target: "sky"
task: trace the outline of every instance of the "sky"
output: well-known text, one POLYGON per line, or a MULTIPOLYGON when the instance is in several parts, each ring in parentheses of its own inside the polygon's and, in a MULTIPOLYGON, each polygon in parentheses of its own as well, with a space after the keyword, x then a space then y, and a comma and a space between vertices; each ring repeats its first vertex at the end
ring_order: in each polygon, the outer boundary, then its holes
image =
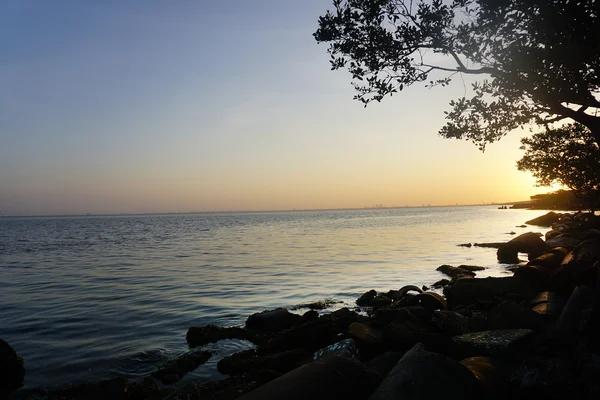
POLYGON ((176 2, 153 0, 3 0, 0 4, 0 215, 30 215, 99 214, 345 208, 372 206, 405 206, 467 204, 524 200, 549 188, 537 188, 530 174, 518 171, 514 163, 522 156, 518 139, 530 132, 518 130, 481 152, 472 143, 438 137, 449 101, 464 95, 464 85, 460 78, 449 87, 428 89, 418 85, 366 108, 352 98, 354 94, 347 71, 330 71, 326 44, 317 44, 313 37, 318 17, 333 6, 331 0, 180 0, 176 2))

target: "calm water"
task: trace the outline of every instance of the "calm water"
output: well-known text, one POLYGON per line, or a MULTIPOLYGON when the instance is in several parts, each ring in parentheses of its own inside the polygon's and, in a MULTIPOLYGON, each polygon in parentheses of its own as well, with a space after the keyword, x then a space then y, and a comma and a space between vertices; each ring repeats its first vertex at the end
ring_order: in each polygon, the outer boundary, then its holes
MULTIPOLYGON (((531 230, 514 227, 543 212, 526 210, 499 210, 495 207, 450 207, 379 210, 190 215, 49 218, 0 218, 0 337, 8 341, 26 360, 26 387, 57 386, 124 375, 135 380, 152 372, 161 361, 187 351, 185 336, 188 326, 211 323, 226 325, 241 324, 250 313, 280 306, 291 307, 300 303, 333 298, 352 305, 357 296, 369 289, 383 290, 396 289, 406 284, 430 284, 443 277, 434 269, 441 264, 475 264, 489 268, 478 276, 507 274, 505 269, 496 263, 495 249, 457 247, 458 243, 503 241, 510 240, 510 230, 520 233, 531 230)), ((248 345, 240 341, 225 341, 207 347, 217 352, 211 361, 186 378, 204 380, 219 378, 214 366, 218 359, 248 345)))

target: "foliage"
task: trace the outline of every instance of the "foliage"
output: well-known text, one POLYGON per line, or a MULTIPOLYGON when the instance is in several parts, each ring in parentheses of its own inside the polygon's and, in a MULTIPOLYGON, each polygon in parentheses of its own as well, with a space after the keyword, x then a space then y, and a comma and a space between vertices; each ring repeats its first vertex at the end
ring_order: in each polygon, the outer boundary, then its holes
POLYGON ((548 129, 543 132, 535 134, 528 138, 521 139, 522 144, 521 149, 526 151, 522 159, 517 162, 518 169, 522 171, 530 171, 536 179, 539 186, 550 186, 557 183, 572 189, 578 197, 595 198, 600 195, 600 148, 587 128, 580 124, 571 124, 555 129, 548 129))
POLYGON ((539 194, 531 196, 531 201, 530 208, 535 209, 546 209, 569 210, 596 209, 594 204, 597 199, 591 198, 584 198, 578 197, 572 190, 559 190, 557 191, 543 194, 539 194))
POLYGON ((594 114, 600 107, 597 97, 600 87, 600 3, 594 0, 333 0, 334 10, 320 17, 314 37, 319 42, 329 42, 332 70, 348 68, 357 93, 355 98, 365 104, 382 99, 418 82, 428 82, 428 86, 445 86, 458 74, 485 75, 485 79, 472 85, 471 95, 451 102, 446 124, 439 132, 443 137, 468 139, 484 150, 486 144, 496 141, 513 129, 531 123, 545 125, 569 118, 589 127, 596 141, 600 143, 600 118, 594 114))

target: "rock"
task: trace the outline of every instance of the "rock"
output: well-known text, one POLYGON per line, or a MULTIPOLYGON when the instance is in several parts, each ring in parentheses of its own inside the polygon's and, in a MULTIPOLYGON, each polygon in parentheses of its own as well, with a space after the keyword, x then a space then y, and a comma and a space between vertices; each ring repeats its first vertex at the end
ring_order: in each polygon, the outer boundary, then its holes
POLYGON ((161 398, 158 389, 156 382, 151 378, 148 377, 138 382, 130 382, 127 388, 127 400, 157 400, 161 398))
POLYGON ((382 379, 385 378, 403 356, 403 352, 386 352, 373 358, 366 363, 367 367, 376 372, 382 379))
POLYGON ((490 328, 495 330, 502 329, 524 328, 534 330, 540 329, 544 323, 544 321, 540 315, 528 308, 522 306, 510 301, 504 301, 493 308, 488 315, 488 323, 490 328))
POLYGON ((476 247, 489 248, 497 248, 497 249, 502 247, 507 243, 503 242, 494 242, 490 243, 475 243, 472 245, 476 247))
POLYGON ((446 300, 440 295, 434 292, 425 292, 415 296, 416 305, 432 310, 438 310, 440 309, 445 310, 447 307, 446 300))
POLYGON ((581 240, 577 238, 569 236, 565 234, 555 235, 553 238, 546 240, 546 244, 550 247, 561 247, 569 249, 573 249, 574 248, 581 243, 581 240))
POLYGON ((174 392, 166 397, 160 397, 166 400, 235 400, 243 394, 248 392, 256 388, 258 383, 243 377, 232 377, 227 379, 209 382, 201 385, 197 385, 193 383, 185 385, 185 386, 175 390, 174 392))
POLYGON ((469 325, 469 319, 461 314, 455 312, 442 310, 438 310, 433 312, 432 320, 433 324, 440 330, 446 334, 454 336, 470 332, 469 325))
POLYGON ((452 338, 453 342, 458 346, 463 353, 471 355, 496 356, 504 356, 517 353, 525 343, 527 338, 534 332, 529 329, 504 329, 502 330, 494 330, 470 333, 456 336, 452 338))
POLYGON ((319 315, 318 311, 312 310, 312 309, 306 312, 302 315, 302 319, 303 323, 314 321, 318 320, 319 316, 319 315))
POLYGON ((342 303, 341 301, 337 301, 333 299, 328 298, 324 299, 325 300, 310 303, 306 303, 297 305, 291 309, 295 310, 303 308, 308 308, 312 310, 322 310, 330 307, 336 304, 342 303))
POLYGON ((508 398, 506 395, 506 389, 508 385, 508 376, 505 365, 498 360, 492 358, 478 356, 480 357, 472 357, 461 360, 460 363, 461 364, 471 371, 476 378, 477 378, 484 390, 485 394, 483 398, 488 400, 493 399, 503 399, 508 398))
POLYGON ((127 379, 123 378, 115 378, 99 382, 85 384, 70 388, 52 391, 47 394, 47 399, 52 400, 99 400, 112 399, 116 400, 125 399, 128 389, 129 383, 127 379))
POLYGON ((190 347, 202 346, 209 343, 214 343, 223 339, 238 339, 251 340, 251 334, 243 328, 233 327, 221 327, 214 325, 207 325, 205 326, 196 326, 189 328, 186 337, 187 342, 190 347))
POLYGON ((525 222, 529 225, 534 225, 548 227, 557 222, 561 217, 561 215, 551 211, 551 212, 548 213, 544 215, 533 219, 525 222))
POLYGON ((362 307, 369 306, 370 302, 377 296, 377 292, 373 289, 369 291, 360 296, 356 301, 357 305, 362 307))
POLYGON ((579 330, 584 312, 594 306, 595 292, 586 286, 578 286, 573 292, 558 319, 555 329, 556 336, 562 337, 576 334, 579 330))
POLYGON ((521 224, 523 225, 515 226, 518 228, 527 228, 527 225, 521 224))
POLYGON ((384 326, 393 321, 404 320, 409 320, 415 323, 425 322, 430 320, 433 312, 433 310, 419 306, 404 306, 406 307, 390 308, 384 308, 376 310, 371 319, 374 326, 384 326))
POLYGON ((570 293, 575 286, 586 285, 592 287, 596 287, 596 270, 594 266, 600 259, 600 238, 596 239, 589 239, 582 242, 572 251, 565 257, 560 267, 554 271, 551 277, 549 286, 550 290, 563 293, 570 293))
POLYGON ((335 399, 354 400, 365 399, 381 381, 380 377, 363 364, 355 360, 343 357, 326 357, 304 365, 240 397, 239 400, 266 400, 275 399, 298 400, 326 400, 335 399))
POLYGON ((426 351, 423 345, 419 343, 406 353, 400 360, 369 399, 374 400, 386 400, 395 399, 412 400, 445 398, 466 400, 471 399, 479 399, 481 395, 481 387, 473 374, 464 366, 444 355, 426 351))
POLYGON ((4 398, 11 392, 23 386, 25 371, 23 358, 21 358, 7 342, 1 339, 0 340, 0 398, 4 398))
POLYGON ((441 279, 433 284, 432 287, 437 289, 442 288, 450 284, 450 281, 447 279, 441 279))
POLYGON ((315 360, 326 357, 333 356, 337 356, 351 358, 358 358, 358 351, 355 343, 353 339, 346 339, 319 350, 314 353, 313 358, 315 360))
POLYGON ((559 294, 554 292, 546 292, 539 293, 530 303, 533 311, 539 314, 546 319, 550 320, 554 320, 558 318, 564 307, 565 301, 563 297, 559 294))
POLYGON ((459 265, 457 268, 473 272, 478 271, 482 271, 486 269, 485 267, 472 265, 459 265))
POLYGON ((351 336, 360 341, 370 344, 376 344, 382 342, 382 334, 377 330, 367 325, 357 322, 355 322, 349 325, 349 332, 351 336))
POLYGON ((559 230, 555 230, 553 229, 547 232, 546 232, 545 236, 545 240, 548 241, 548 240, 560 235, 561 235, 561 232, 559 230))
POLYGON ((560 266, 563 260, 567 256, 568 250, 562 247, 557 247, 544 254, 530 261, 527 265, 534 265, 541 266, 554 269, 560 266))
POLYGON ((441 266, 436 269, 436 270, 441 272, 452 278, 465 277, 474 277, 475 273, 468 270, 455 267, 448 265, 441 265, 441 266))
POLYGON ((172 384, 178 381, 186 374, 192 371, 207 361, 211 357, 211 353, 207 351, 202 351, 196 352, 187 353, 172 360, 167 362, 156 371, 150 375, 165 384, 172 384))
POLYGON ((520 235, 514 238, 498 249, 497 254, 498 261, 501 263, 518 263, 518 253, 527 253, 530 260, 531 260, 545 253, 548 248, 547 244, 535 233, 529 232, 520 235))
POLYGON ((343 308, 327 315, 323 315, 316 321, 307 323, 287 329, 276 334, 268 341, 267 346, 271 351, 281 351, 302 348, 313 352, 343 339, 340 335, 347 334, 350 323, 358 321, 359 315, 345 308, 343 308))
POLYGON ((302 317, 296 314, 290 313, 286 308, 279 308, 274 310, 268 310, 250 315, 246 321, 245 326, 247 330, 255 332, 267 333, 277 332, 301 323, 302 321, 302 317))
POLYGON ((503 301, 508 297, 515 300, 520 299, 525 300, 529 300, 533 297, 535 293, 526 281, 517 277, 507 277, 499 278, 491 277, 482 279, 475 278, 459 280, 452 285, 444 288, 444 294, 447 300, 448 308, 452 310, 459 306, 469 306, 486 303, 492 306, 503 301))
POLYGON ((458 244, 457 246, 461 247, 465 247, 469 248, 473 246, 472 245, 471 243, 465 243, 463 244, 458 244))
POLYGON ((217 367, 218 371, 223 374, 233 375, 237 375, 249 372, 255 372, 265 370, 275 371, 280 374, 286 373, 310 361, 311 357, 311 353, 301 350, 291 350, 273 354, 260 355, 256 350, 243 351, 224 358, 218 362, 217 367))

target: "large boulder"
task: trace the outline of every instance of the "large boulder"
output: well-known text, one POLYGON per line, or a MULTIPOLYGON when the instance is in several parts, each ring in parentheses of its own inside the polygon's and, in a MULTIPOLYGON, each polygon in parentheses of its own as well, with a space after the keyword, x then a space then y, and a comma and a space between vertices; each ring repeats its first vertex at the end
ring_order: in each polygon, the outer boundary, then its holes
POLYGON ((581 239, 565 234, 560 234, 546 240, 546 244, 550 247, 554 248, 555 247, 562 247, 568 249, 572 249, 581 243, 581 239))
POLYGON ((528 329, 504 329, 500 330, 494 330, 470 333, 456 336, 451 339, 465 356, 514 356, 519 354, 525 347, 527 343, 527 339, 531 337, 533 331, 528 329))
POLYGON ((350 358, 333 356, 317 360, 302 366, 240 397, 239 400, 269 400, 273 399, 302 400, 308 399, 315 400, 328 400, 332 399, 357 400, 365 399, 377 386, 381 382, 381 378, 373 371, 360 362, 350 358))
POLYGON ((447 300, 448 309, 452 310, 460 306, 466 306, 470 307, 475 306, 481 308, 490 308, 508 298, 515 300, 530 300, 535 294, 530 285, 524 280, 517 277, 504 277, 500 278, 492 277, 480 279, 476 278, 459 280, 453 284, 444 288, 444 294, 447 300))
POLYGON ((545 253, 548 249, 548 247, 545 242, 541 239, 537 233, 529 232, 520 235, 514 238, 498 249, 497 254, 498 261, 501 263, 516 263, 519 261, 518 257, 518 253, 527 253, 530 260, 538 257, 545 253))
POLYGON ((523 328, 537 330, 543 326, 544 320, 542 316, 529 308, 520 305, 514 302, 508 301, 504 301, 493 308, 488 315, 488 323, 491 329, 502 329, 523 328))
POLYGON ((6 341, 0 339, 0 398, 4 398, 11 392, 23 386, 25 372, 23 360, 6 341))
POLYGON ((480 399, 482 392, 482 388, 477 379, 465 366, 446 356, 425 350, 423 344, 418 343, 404 355, 369 399, 374 400, 380 400, 401 399, 405 400, 446 399, 480 399))
POLYGON ((250 315, 246 321, 245 326, 249 331, 264 333, 273 332, 277 332, 295 325, 302 323, 302 317, 299 315, 291 313, 286 308, 279 308, 274 310, 268 310, 250 315))
POLYGON ((253 349, 251 350, 243 351, 224 358, 218 362, 217 367, 218 371, 223 374, 234 375, 238 375, 250 372, 257 372, 263 370, 271 370, 282 374, 290 371, 310 361, 313 356, 308 352, 300 349, 286 351, 279 353, 263 355, 253 349))
POLYGON ((561 216, 561 214, 556 213, 552 211, 551 211, 546 214, 528 221, 526 221, 526 224, 530 225, 534 225, 548 227, 560 220, 561 216))

